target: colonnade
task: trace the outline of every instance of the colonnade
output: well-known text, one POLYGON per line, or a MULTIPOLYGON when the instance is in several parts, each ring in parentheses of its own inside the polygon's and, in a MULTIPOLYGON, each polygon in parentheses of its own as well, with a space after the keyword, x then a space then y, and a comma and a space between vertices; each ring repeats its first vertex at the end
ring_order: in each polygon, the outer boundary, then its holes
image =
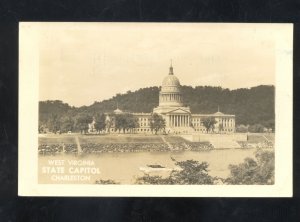
POLYGON ((163 101, 181 101, 182 99, 181 100, 181 95, 179 94, 161 94, 160 96, 160 100, 163 101))
POLYGON ((190 123, 190 120, 189 115, 170 115, 169 118, 169 123, 170 127, 189 127, 190 123))

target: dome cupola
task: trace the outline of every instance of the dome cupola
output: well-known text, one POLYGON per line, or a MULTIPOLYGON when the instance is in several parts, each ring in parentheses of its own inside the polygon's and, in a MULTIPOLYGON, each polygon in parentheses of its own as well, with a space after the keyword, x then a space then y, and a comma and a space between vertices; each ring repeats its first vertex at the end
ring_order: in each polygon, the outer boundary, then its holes
POLYGON ((160 106, 182 106, 182 102, 181 87, 180 83, 178 79, 174 74, 172 64, 171 62, 171 65, 169 69, 169 73, 163 80, 161 89, 160 94, 160 98, 159 102, 160 106))
POLYGON ((169 71, 169 75, 164 78, 162 84, 161 92, 176 92, 180 93, 180 84, 179 79, 175 76, 173 72, 173 68, 171 64, 169 71))

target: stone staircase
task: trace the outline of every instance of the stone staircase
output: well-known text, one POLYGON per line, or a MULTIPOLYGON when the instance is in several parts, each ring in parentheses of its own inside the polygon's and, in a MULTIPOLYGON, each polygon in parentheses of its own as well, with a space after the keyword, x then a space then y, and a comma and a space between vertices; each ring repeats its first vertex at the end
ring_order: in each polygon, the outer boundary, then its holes
POLYGON ((167 141, 166 140, 164 136, 160 136, 164 143, 167 144, 168 148, 171 150, 173 150, 173 146, 167 141))
POLYGON ((195 132, 195 130, 191 127, 168 127, 170 128, 166 128, 166 132, 172 134, 190 134, 195 132))
POLYGON ((79 140, 77 136, 75 136, 75 140, 77 145, 78 153, 82 153, 83 152, 81 147, 80 144, 79 140))

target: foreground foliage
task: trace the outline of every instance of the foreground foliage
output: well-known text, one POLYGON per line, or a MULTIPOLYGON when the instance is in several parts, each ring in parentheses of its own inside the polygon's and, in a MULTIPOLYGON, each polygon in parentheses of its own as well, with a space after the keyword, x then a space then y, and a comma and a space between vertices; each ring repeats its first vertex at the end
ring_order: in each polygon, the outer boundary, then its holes
POLYGON ((195 184, 200 185, 225 184, 240 185, 269 185, 274 184, 274 151, 268 151, 258 150, 255 156, 255 159, 251 158, 245 158, 244 162, 240 164, 236 165, 229 165, 230 172, 230 176, 226 179, 217 177, 213 177, 208 174, 208 166, 209 166, 207 162, 199 162, 194 160, 190 160, 177 162, 174 164, 182 169, 177 171, 173 170, 168 177, 164 178, 160 176, 152 176, 146 173, 144 176, 137 178, 136 183, 139 184, 158 184, 165 185, 170 184, 187 185, 191 185, 195 184))
POLYGON ((99 179, 101 180, 96 180, 95 184, 103 184, 101 185, 110 184, 119 184, 119 183, 113 180, 108 179, 110 180, 105 180, 99 179))
POLYGON ((231 184, 238 184, 251 185, 255 184, 259 185, 266 184, 274 184, 275 170, 274 151, 266 151, 258 150, 255 156, 257 160, 250 158, 246 158, 243 163, 236 165, 230 165, 229 168, 231 172, 230 176, 226 179, 226 183, 231 184))
POLYGON ((188 160, 184 161, 177 162, 174 164, 182 169, 178 171, 174 170, 173 170, 169 176, 165 178, 164 178, 160 176, 150 176, 149 174, 145 174, 144 176, 137 178, 136 183, 139 184, 176 184, 180 185, 189 184, 213 184, 215 179, 216 180, 218 179, 214 177, 213 177, 208 174, 208 163, 206 162, 199 163, 198 161, 192 160, 188 160))

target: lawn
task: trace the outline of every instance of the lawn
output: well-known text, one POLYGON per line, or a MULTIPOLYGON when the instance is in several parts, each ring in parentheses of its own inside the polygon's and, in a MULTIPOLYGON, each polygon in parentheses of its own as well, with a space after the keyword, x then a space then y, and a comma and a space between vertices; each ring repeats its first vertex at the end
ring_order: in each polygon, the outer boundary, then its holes
POLYGON ((80 144, 89 143, 109 144, 112 143, 164 143, 160 136, 152 135, 98 135, 83 135, 77 134, 77 135, 62 135, 52 136, 54 135, 43 137, 39 137, 39 143, 42 144, 51 144, 64 143, 69 144, 76 143, 75 138, 75 136, 77 136, 79 139, 80 144))
POLYGON ((54 136, 50 135, 52 136, 43 137, 39 137, 39 144, 61 144, 59 143, 71 144, 76 143, 75 138, 74 136, 66 135, 60 135, 54 136))
POLYGON ((97 135, 95 136, 80 136, 79 139, 80 143, 103 143, 101 144, 110 143, 163 143, 163 141, 160 136, 146 135, 148 136, 138 135, 97 135))
POLYGON ((249 134, 248 137, 248 142, 251 143, 258 143, 265 142, 266 140, 266 138, 271 141, 274 142, 275 138, 274 134, 268 134, 263 133, 259 134, 249 134))
POLYGON ((187 142, 184 138, 177 136, 166 136, 165 138, 167 142, 172 143, 178 143, 187 142))

